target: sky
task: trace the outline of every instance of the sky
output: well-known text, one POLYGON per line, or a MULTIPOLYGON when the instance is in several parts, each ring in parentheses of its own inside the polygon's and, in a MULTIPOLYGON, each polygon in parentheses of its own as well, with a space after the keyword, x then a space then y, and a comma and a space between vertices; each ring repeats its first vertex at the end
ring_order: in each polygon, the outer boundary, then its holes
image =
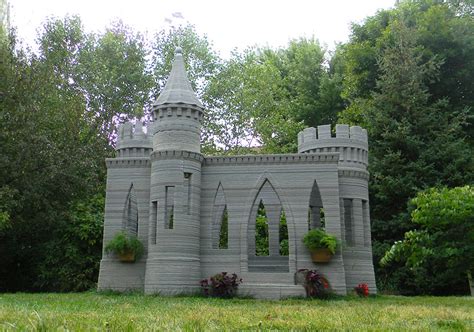
POLYGON ((348 41, 351 22, 361 22, 368 16, 375 14, 378 10, 392 7, 396 0, 226 0, 127 0, 9 0, 12 25, 17 27, 19 36, 28 44, 33 45, 37 29, 48 16, 63 17, 67 14, 79 14, 87 31, 101 31, 115 19, 120 19, 126 24, 139 31, 151 33, 166 28, 191 23, 200 34, 206 34, 216 49, 222 56, 227 57, 234 48, 242 49, 254 45, 276 47, 285 46, 290 39, 301 37, 314 37, 330 49, 334 48, 335 43, 348 41))

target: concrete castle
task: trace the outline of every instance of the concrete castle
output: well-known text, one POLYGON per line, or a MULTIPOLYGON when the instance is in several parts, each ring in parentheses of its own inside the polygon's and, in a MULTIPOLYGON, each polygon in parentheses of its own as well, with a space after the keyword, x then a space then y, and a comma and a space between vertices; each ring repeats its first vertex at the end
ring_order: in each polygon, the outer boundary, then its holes
POLYGON ((333 136, 329 125, 308 128, 298 134, 298 154, 225 156, 203 156, 200 152, 200 124, 204 111, 203 106, 195 95, 187 78, 181 50, 177 48, 172 70, 165 87, 153 106, 153 122, 144 133, 141 123, 126 123, 120 127, 117 145, 117 156, 106 160, 108 170, 104 232, 104 245, 120 230, 136 234, 145 246, 145 255, 134 264, 121 263, 114 254, 104 254, 101 262, 98 288, 120 290, 138 289, 148 293, 174 294, 197 291, 200 280, 223 271, 234 272, 244 279, 239 292, 265 298, 278 298, 305 294, 303 287, 295 284, 295 273, 299 268, 317 269, 325 276, 336 293, 345 294, 359 283, 367 283, 372 293, 376 291, 372 260, 368 192, 368 147, 366 131, 357 126, 337 125, 333 136), (310 228, 323 227, 341 240, 342 246, 328 264, 315 265, 301 239, 310 228), (258 210, 264 206, 268 230, 268 255, 256 255, 256 221, 258 210), (286 218, 288 254, 280 252, 280 220, 283 213, 286 218), (219 244, 224 221, 226 225, 227 246, 222 248, 219 244), (319 218, 324 211, 324 222, 319 218))

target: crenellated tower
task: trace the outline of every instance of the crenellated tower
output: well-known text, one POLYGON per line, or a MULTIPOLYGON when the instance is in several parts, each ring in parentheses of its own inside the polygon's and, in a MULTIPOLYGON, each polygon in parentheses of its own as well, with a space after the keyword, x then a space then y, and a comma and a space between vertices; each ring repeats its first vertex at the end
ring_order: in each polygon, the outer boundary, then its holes
POLYGON ((200 152, 200 124, 203 113, 203 106, 196 96, 187 77, 181 49, 177 47, 171 72, 163 90, 153 105, 153 124, 150 129, 153 136, 153 151, 150 156, 151 164, 149 243, 149 249, 145 282, 145 293, 174 294, 195 291, 199 284, 200 276, 200 203, 201 165, 203 158, 200 152))
POLYGON ((314 128, 307 128, 298 134, 298 153, 317 153, 334 152, 339 153, 339 166, 338 164, 340 203, 342 250, 346 280, 346 287, 349 292, 359 283, 368 283, 372 293, 376 292, 372 258, 368 187, 369 174, 367 170, 368 162, 368 144, 367 131, 358 126, 350 126, 337 123, 333 137, 330 125, 325 125, 314 128))
MULTIPOLYGON (((130 121, 119 126, 116 147, 116 158, 106 158, 107 174, 106 199, 103 242, 104 246, 119 232, 125 232, 140 239, 146 247, 148 236, 148 205, 150 193, 149 189, 150 175, 150 154, 152 150, 152 142, 149 130, 145 131, 141 122, 137 122, 134 126, 130 121)), ((146 253, 142 258, 133 265, 120 263, 118 257, 104 252, 100 265, 98 288, 103 289, 128 290, 133 289, 143 289, 144 284, 146 253)))

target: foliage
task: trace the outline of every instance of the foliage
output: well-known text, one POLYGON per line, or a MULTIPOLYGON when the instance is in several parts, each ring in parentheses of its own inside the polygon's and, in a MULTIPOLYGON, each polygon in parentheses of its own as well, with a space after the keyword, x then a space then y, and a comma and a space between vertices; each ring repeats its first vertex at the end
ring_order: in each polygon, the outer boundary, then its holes
MULTIPOLYGON (((259 207, 257 211, 256 222, 255 240, 256 252, 256 256, 269 256, 269 240, 268 219, 266 215, 265 207, 261 201, 259 207)), ((280 213, 279 228, 279 241, 280 245, 279 252, 281 256, 288 256, 289 252, 288 231, 287 227, 286 216, 284 212, 280 213)))
POLYGON ((227 272, 222 272, 212 276, 208 279, 201 280, 200 284, 204 294, 206 296, 225 298, 230 298, 235 296, 239 285, 242 283, 242 279, 240 278, 234 273, 232 275, 228 275, 227 272))
POLYGON ((472 18, 460 11, 448 1, 417 0, 413 1, 400 1, 393 9, 380 11, 360 24, 353 25, 350 43, 340 46, 336 53, 339 58, 339 64, 336 68, 343 77, 343 96, 348 106, 340 115, 338 122, 363 125, 368 131, 370 144, 369 169, 371 176, 369 186, 370 193, 373 249, 378 287, 382 289, 400 290, 407 294, 434 292, 436 287, 423 280, 433 280, 432 284, 440 284, 447 278, 458 281, 459 285, 465 286, 458 276, 448 270, 438 277, 422 268, 409 269, 402 265, 381 267, 377 263, 394 242, 402 239, 405 233, 413 229, 407 209, 408 202, 419 191, 433 186, 444 185, 451 187, 460 186, 473 181, 474 169, 472 131, 472 116, 474 53, 474 38, 465 32, 474 29, 472 18))
POLYGON ((112 147, 117 122, 142 114, 150 100, 150 90, 153 83, 145 59, 148 55, 141 36, 119 22, 113 24, 105 33, 98 35, 85 33, 79 17, 67 17, 63 19, 49 18, 38 31, 38 53, 24 51, 12 31, 7 38, 0 38, 0 141, 0 253, 4 259, 0 271, 0 291, 37 290, 75 291, 92 288, 96 283, 102 246, 103 202, 106 170, 104 159, 113 155, 112 147))
POLYGON ((327 233, 324 229, 320 228, 310 230, 303 238, 303 241, 306 247, 310 250, 314 250, 323 248, 327 248, 334 255, 338 246, 338 242, 336 237, 332 235, 327 233))
POLYGON ((338 86, 339 76, 333 77, 331 72, 325 66, 325 51, 314 38, 301 38, 290 41, 287 47, 278 49, 264 48, 250 48, 241 53, 234 52, 230 60, 224 63, 221 71, 211 79, 205 97, 209 110, 209 115, 216 126, 213 132, 217 144, 223 147, 224 153, 230 154, 241 153, 240 144, 247 148, 257 145, 262 145, 258 152, 271 153, 295 152, 297 148, 296 136, 307 125, 313 125, 335 123, 337 111, 342 109, 338 86))
POLYGON ((225 208, 223 214, 221 224, 221 228, 219 234, 219 249, 227 249, 228 247, 228 226, 229 228, 228 219, 228 215, 227 208, 225 208))
POLYGON ((105 253, 113 253, 117 255, 125 255, 131 253, 135 255, 135 260, 137 260, 143 255, 144 249, 142 242, 135 236, 127 234, 124 230, 116 234, 105 246, 105 253))
POLYGON ((39 265, 39 274, 35 284, 42 290, 55 291, 82 291, 95 288, 99 269, 99 264, 102 254, 102 244, 104 209, 105 199, 103 191, 87 199, 73 202, 66 216, 62 220, 58 220, 52 237, 45 246, 45 250, 49 253, 39 265))
POLYGON ((358 296, 363 297, 368 297, 369 295, 369 289, 367 284, 365 283, 361 283, 354 287, 354 289, 355 291, 358 296))
POLYGON ((407 232, 403 241, 397 241, 385 255, 380 262, 384 265, 389 265, 395 262, 400 262, 412 269, 421 269, 426 270, 437 276, 441 280, 434 282, 433 286, 437 292, 444 292, 456 286, 448 275, 454 274, 468 277, 474 270, 474 264, 472 260, 474 256, 474 188, 470 186, 453 188, 433 188, 419 193, 411 202, 413 209, 411 213, 413 223, 417 225, 420 229, 407 232), (446 271, 450 272, 446 276, 446 271))

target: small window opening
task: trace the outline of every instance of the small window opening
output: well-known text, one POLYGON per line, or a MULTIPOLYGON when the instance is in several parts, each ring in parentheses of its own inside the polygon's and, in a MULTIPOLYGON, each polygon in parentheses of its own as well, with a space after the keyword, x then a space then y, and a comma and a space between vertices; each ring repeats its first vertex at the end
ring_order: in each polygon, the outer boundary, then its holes
POLYGON ((264 201, 260 201, 257 213, 256 220, 255 243, 256 253, 255 251, 256 256, 269 256, 269 239, 268 220, 263 202, 264 201))
POLYGON ((288 256, 289 254, 288 230, 286 216, 283 209, 281 211, 279 225, 279 252, 281 256, 288 256))
POLYGON ((352 246, 353 244, 353 219, 352 204, 352 200, 350 199, 344 199, 344 212, 345 234, 345 241, 348 246, 352 246))
POLYGON ((222 215, 220 231, 219 236, 219 249, 227 249, 228 247, 228 218, 227 207, 225 207, 222 215))
POLYGON ((174 227, 174 186, 166 186, 165 191, 165 228, 168 229, 173 229, 174 227))

